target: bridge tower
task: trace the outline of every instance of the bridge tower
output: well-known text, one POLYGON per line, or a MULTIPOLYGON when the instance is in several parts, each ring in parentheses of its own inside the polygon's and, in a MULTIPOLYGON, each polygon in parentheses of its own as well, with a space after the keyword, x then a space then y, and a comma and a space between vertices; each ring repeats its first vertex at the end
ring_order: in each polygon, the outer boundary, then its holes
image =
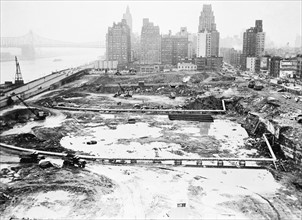
POLYGON ((22 53, 21 51, 22 57, 23 57, 27 59, 35 59, 35 50, 34 39, 34 35, 31 29, 30 31, 26 36, 26 43, 24 43, 21 47, 21 49, 22 53))
POLYGON ((15 55, 16 68, 15 81, 15 85, 23 85, 24 83, 21 73, 21 71, 19 63, 16 56, 15 55))

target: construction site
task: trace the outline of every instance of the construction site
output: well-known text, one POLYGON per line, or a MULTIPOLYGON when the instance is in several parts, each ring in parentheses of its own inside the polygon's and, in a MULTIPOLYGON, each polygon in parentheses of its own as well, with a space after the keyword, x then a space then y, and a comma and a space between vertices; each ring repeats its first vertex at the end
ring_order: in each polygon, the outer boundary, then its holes
POLYGON ((0 114, 1 131, 0 192, 0 211, 1 219, 279 219, 302 219, 302 96, 301 91, 292 90, 282 83, 272 83, 269 79, 261 78, 256 79, 242 71, 231 71, 232 67, 225 64, 221 72, 175 71, 144 74, 140 73, 106 73, 89 69, 60 86, 54 87, 36 95, 26 99, 14 94, 7 106, 2 108, 0 114))

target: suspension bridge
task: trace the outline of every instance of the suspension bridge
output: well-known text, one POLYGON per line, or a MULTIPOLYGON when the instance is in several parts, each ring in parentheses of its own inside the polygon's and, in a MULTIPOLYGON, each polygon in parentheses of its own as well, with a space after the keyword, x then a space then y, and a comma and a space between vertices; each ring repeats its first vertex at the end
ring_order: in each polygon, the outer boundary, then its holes
POLYGON ((82 48, 105 48, 105 44, 100 41, 98 42, 93 42, 79 43, 62 41, 46 38, 34 33, 33 31, 28 31, 30 32, 22 36, 16 37, 2 37, 1 40, 1 48, 21 48, 22 52, 22 55, 28 57, 34 57, 35 53, 35 48, 44 47, 42 48, 57 47, 82 48))

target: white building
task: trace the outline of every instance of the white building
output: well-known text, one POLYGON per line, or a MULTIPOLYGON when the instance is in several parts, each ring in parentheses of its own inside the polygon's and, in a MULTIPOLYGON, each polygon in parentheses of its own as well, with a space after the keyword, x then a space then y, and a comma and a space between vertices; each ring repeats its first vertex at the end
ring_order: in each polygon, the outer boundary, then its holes
POLYGON ((280 61, 280 77, 283 78, 292 78, 296 73, 296 65, 294 60, 291 60, 285 59, 280 61))
POLYGON ((187 71, 193 71, 197 70, 197 65, 190 63, 178 63, 177 68, 178 66, 178 71, 184 70, 187 71))
POLYGON ((210 56, 211 52, 211 33, 207 31, 203 31, 205 32, 198 33, 197 36, 197 48, 196 53, 197 57, 206 57, 210 56))
POLYGON ((264 55, 265 39, 265 32, 258 32, 256 35, 256 54, 254 54, 258 57, 260 57, 264 55))
POLYGON ((247 57, 246 60, 246 70, 251 72, 253 73, 257 72, 256 71, 257 57, 247 57))
POLYGON ((103 70, 107 69, 110 70, 115 70, 117 69, 118 61, 114 61, 102 60, 96 60, 94 63, 94 69, 103 70))

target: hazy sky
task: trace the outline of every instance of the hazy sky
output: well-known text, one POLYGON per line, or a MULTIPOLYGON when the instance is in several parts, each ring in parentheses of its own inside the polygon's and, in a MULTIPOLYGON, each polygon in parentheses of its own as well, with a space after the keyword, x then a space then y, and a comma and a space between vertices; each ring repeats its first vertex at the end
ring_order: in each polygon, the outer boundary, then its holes
POLYGON ((1 37, 8 36, 20 36, 26 34, 31 28, 36 34, 53 39, 75 42, 81 42, 105 40, 105 35, 109 26, 112 26, 113 22, 120 22, 128 4, 132 15, 134 32, 140 33, 142 25, 142 18, 149 18, 155 25, 159 25, 161 33, 166 34, 170 29, 173 33, 178 32, 181 26, 186 26, 189 32, 197 33, 199 17, 203 4, 212 4, 212 8, 214 12, 217 28, 222 37, 241 35, 244 30, 254 25, 256 19, 263 19, 263 26, 267 36, 278 45, 285 45, 288 41, 293 47, 297 34, 301 35, 301 17, 302 5, 301 0, 289 1, 210 1, 102 1, 37 1, 7 1, 1 0, 1 37))

